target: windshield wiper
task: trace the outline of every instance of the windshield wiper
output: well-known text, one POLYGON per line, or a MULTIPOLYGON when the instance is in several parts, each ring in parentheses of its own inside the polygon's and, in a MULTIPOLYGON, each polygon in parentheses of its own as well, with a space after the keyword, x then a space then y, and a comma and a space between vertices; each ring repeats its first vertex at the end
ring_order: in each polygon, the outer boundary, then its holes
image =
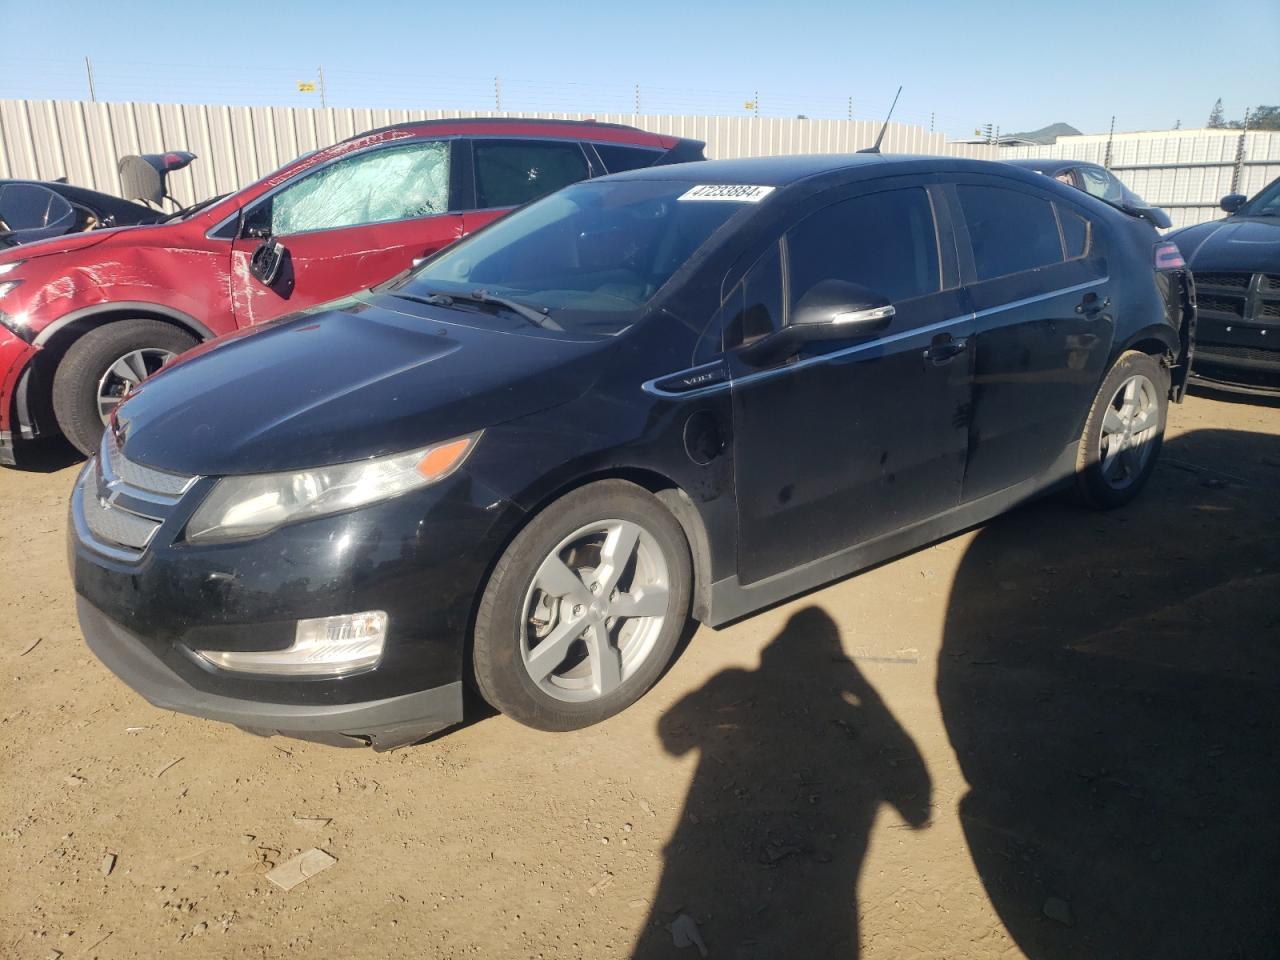
POLYGON ((432 292, 424 296, 396 290, 392 295, 400 298, 431 305, 448 306, 457 301, 485 304, 492 304, 503 307, 517 314, 532 324, 541 328, 559 331, 564 329, 548 316, 545 308, 540 310, 511 299, 492 294, 485 290, 481 289, 466 293, 452 293, 432 292))

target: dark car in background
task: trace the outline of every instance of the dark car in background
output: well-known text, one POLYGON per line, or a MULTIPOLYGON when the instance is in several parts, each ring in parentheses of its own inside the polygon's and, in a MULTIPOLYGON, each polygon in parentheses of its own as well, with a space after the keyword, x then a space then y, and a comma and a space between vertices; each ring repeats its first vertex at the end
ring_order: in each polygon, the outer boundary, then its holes
POLYGON ((1252 200, 1236 193, 1223 198, 1220 207, 1230 215, 1226 218, 1185 228, 1168 235, 1179 247, 1194 274, 1200 316, 1193 376, 1200 383, 1239 392, 1280 395, 1280 178, 1263 188, 1252 200))
POLYGON ((167 216, 163 211, 98 191, 57 181, 10 180, 0 180, 0 249, 74 233, 109 227, 158 222, 167 216))
MULTIPOLYGON (((14 463, 16 439, 61 433, 86 455, 95 450, 111 410, 132 386, 196 343, 377 284, 518 206, 576 181, 648 165, 702 159, 702 143, 608 123, 515 119, 466 118, 401 124, 365 133, 293 161, 275 173, 231 195, 206 201, 155 224, 78 233, 0 251, 0 463, 14 463)), ((165 196, 165 175, 190 154, 168 153, 120 167, 131 193, 157 202, 165 196)))
POLYGON ((1155 228, 1166 229, 1171 226, 1171 220, 1164 210, 1150 205, 1103 166, 1085 161, 1047 158, 1043 159, 1019 159, 1006 162, 1046 175, 1150 222, 1155 228))
POLYGON ((82 470, 71 501, 70 554, 82 632, 97 657, 154 704, 263 732, 393 748, 462 720, 464 683, 518 721, 551 731, 583 727, 624 709, 654 683, 672 656, 689 615, 714 626, 970 526, 1032 497, 1065 486, 1096 507, 1117 507, 1137 495, 1157 462, 1169 399, 1182 396, 1192 315, 1188 279, 1174 246, 1156 241, 1148 226, 1076 190, 1001 163, 862 155, 719 161, 647 169, 570 186, 486 227, 402 277, 339 303, 200 346, 145 382, 114 410, 99 453, 82 470))

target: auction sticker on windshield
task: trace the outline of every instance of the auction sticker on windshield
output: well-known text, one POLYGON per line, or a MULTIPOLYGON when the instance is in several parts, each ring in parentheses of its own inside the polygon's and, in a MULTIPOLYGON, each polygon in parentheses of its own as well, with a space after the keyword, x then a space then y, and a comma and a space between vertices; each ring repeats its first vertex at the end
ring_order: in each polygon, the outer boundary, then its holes
POLYGON ((695 185, 679 197, 679 201, 729 201, 753 203, 759 202, 775 189, 771 186, 744 185, 734 184, 695 185))

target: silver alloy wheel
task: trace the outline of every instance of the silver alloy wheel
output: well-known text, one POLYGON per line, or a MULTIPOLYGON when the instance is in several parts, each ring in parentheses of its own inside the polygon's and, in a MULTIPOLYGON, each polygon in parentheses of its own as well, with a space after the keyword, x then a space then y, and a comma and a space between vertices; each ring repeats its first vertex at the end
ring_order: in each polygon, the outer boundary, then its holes
POLYGON ((525 595, 521 621, 521 654, 528 675, 542 691, 561 701, 586 702, 604 697, 636 672, 653 651, 667 616, 670 582, 667 562, 655 538, 640 525, 630 520, 608 519, 585 525, 564 538, 540 564, 525 595))
POLYGON ((158 348, 140 348, 123 355, 111 364, 101 378, 97 387, 97 403, 99 415, 105 425, 115 407, 122 401, 129 391, 144 379, 157 371, 175 356, 174 352, 158 348))
POLYGON ((1122 382, 1111 400, 1104 416, 1099 443, 1099 462, 1104 482, 1113 489, 1119 490, 1127 488, 1141 475, 1151 455, 1153 442, 1159 430, 1160 405, 1158 392, 1152 381, 1140 373, 1122 382))

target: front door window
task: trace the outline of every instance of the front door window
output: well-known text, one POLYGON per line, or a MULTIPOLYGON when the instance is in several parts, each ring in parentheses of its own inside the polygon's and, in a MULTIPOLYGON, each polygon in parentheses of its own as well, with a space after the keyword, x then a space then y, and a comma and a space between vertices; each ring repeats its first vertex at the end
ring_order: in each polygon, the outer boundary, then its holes
POLYGON ((449 144, 444 141, 428 141, 378 149, 339 160, 295 181, 250 210, 246 217, 246 232, 255 236, 286 236, 302 233, 432 216, 446 212, 449 205, 449 144))

